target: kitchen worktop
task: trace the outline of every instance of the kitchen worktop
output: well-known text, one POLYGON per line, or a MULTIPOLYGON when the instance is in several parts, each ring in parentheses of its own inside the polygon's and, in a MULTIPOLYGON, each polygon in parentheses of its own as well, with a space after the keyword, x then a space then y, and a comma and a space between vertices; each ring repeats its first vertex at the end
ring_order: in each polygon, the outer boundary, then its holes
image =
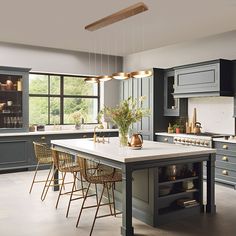
POLYGON ((145 140, 143 144, 143 148, 139 150, 133 150, 128 147, 120 147, 119 140, 116 136, 115 138, 110 138, 110 143, 94 143, 92 139, 78 139, 56 140, 52 140, 51 142, 53 145, 66 147, 71 149, 84 152, 88 152, 93 155, 100 156, 116 161, 124 163, 138 161, 147 161, 159 159, 165 159, 176 158, 186 156, 191 156, 205 154, 211 154, 216 152, 215 149, 190 146, 180 145, 174 145, 166 143, 149 141, 145 140))
MULTIPOLYGON (((0 137, 23 136, 27 136, 42 135, 46 135, 63 134, 74 134, 79 133, 77 134, 84 133, 93 133, 94 131, 94 129, 82 129, 78 130, 72 129, 70 130, 57 130, 43 131, 27 132, 9 133, 0 133, 0 137)), ((98 129, 97 128, 96 133, 103 132, 118 132, 118 129, 98 129)))

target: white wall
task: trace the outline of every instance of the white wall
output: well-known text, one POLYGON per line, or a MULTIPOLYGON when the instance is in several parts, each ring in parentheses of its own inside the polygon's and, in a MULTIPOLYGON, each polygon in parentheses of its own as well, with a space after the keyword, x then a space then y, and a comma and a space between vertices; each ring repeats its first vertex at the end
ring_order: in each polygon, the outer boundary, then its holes
MULTIPOLYGON (((12 44, 0 43, 0 66, 5 66, 22 67, 31 68, 31 71, 38 72, 61 73, 65 74, 84 75, 96 75, 109 73, 110 74, 121 70, 122 66, 122 58, 120 57, 109 56, 109 71, 108 68, 108 55, 103 55, 102 59, 100 55, 95 55, 91 53, 90 54, 83 52, 77 52, 62 50, 57 50, 53 49, 29 46, 25 46, 12 44)), ((108 106, 112 106, 116 105, 119 98, 119 81, 112 80, 108 82, 101 86, 101 91, 105 95, 100 97, 104 99, 100 102, 108 106), (113 91, 111 96, 109 95, 110 91, 113 91)))
POLYGON ((201 122, 202 126, 202 132, 212 132, 225 134, 229 134, 233 135, 234 133, 234 119, 232 118, 233 114, 233 98, 231 97, 208 97, 204 98, 190 98, 188 104, 188 113, 190 120, 192 120, 193 112, 194 108, 196 108, 197 114, 197 121, 201 122))
MULTIPOLYGON (((206 38, 169 46, 146 51, 140 53, 129 55, 124 58, 124 71, 131 71, 139 69, 144 69, 156 67, 159 68, 170 68, 176 66, 199 62, 221 58, 230 59, 236 59, 236 31, 230 32, 206 38)), ((199 114, 199 121, 203 123, 205 131, 229 133, 229 134, 234 133, 234 119, 232 118, 233 106, 233 102, 232 98, 209 98, 189 99, 189 113, 191 119, 193 107, 197 107, 199 114)))

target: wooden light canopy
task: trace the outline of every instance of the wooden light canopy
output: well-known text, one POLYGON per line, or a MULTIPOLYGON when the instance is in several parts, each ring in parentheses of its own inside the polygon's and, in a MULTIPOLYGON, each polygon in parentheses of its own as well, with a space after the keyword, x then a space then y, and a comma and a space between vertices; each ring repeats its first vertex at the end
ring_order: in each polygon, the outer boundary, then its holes
POLYGON ((86 30, 90 31, 94 31, 109 25, 125 19, 127 18, 143 12, 147 10, 148 10, 148 8, 143 2, 139 2, 139 3, 132 5, 115 13, 101 19, 90 24, 86 26, 85 27, 86 30))

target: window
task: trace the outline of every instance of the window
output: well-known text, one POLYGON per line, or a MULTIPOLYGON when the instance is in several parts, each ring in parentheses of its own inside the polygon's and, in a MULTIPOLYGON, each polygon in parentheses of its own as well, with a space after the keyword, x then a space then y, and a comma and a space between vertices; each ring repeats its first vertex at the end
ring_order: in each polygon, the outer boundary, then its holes
POLYGON ((47 74, 31 73, 29 77, 29 120, 30 124, 73 124, 75 123, 73 119, 72 114, 77 111, 80 111, 86 123, 97 123, 97 116, 99 109, 99 84, 89 84, 84 82, 84 77, 61 75, 47 74))

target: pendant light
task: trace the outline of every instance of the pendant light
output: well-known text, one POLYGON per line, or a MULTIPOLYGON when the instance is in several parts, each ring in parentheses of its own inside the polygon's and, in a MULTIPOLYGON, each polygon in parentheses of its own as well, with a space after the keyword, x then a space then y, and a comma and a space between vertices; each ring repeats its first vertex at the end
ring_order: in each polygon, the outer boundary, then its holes
MULTIPOLYGON (((98 77, 99 82, 106 82, 110 80, 112 80, 112 76, 107 75, 103 75, 98 77)), ((102 65, 103 61, 103 57, 102 44, 101 46, 101 74, 103 74, 103 66, 102 65)), ((109 53, 108 56, 108 63, 107 61, 108 67, 108 75, 109 73, 109 53)))
POLYGON ((117 73, 113 73, 112 76, 114 79, 121 80, 125 80, 130 78, 130 74, 128 73, 123 72, 119 72, 117 73))
POLYGON ((152 71, 150 70, 141 70, 143 71, 139 71, 131 72, 130 76, 131 74, 131 77, 136 78, 143 78, 148 77, 152 75, 152 71))
POLYGON ((89 78, 85 78, 84 80, 86 83, 90 83, 90 84, 94 83, 98 83, 99 81, 97 77, 87 77, 89 78))

